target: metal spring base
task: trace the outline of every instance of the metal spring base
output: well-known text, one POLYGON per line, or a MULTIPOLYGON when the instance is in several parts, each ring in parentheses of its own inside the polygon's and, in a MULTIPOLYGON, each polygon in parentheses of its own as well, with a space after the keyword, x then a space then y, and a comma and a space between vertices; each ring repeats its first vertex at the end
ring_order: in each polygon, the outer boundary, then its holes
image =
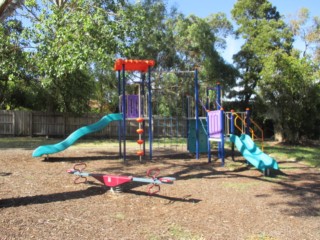
POLYGON ((114 186, 116 187, 111 187, 110 190, 112 193, 122 193, 123 191, 122 192, 122 187, 120 186, 114 186))

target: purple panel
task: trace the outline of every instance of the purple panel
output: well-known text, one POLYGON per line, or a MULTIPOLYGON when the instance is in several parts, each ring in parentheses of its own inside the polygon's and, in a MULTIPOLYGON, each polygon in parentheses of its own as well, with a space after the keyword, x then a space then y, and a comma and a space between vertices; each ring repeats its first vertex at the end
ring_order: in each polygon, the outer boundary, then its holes
POLYGON ((222 130, 222 126, 221 122, 222 116, 221 117, 222 111, 218 110, 214 111, 210 111, 208 114, 209 128, 209 137, 212 138, 220 138, 221 136, 222 130))
POLYGON ((139 98, 138 100, 138 95, 127 95, 127 114, 126 114, 128 118, 134 118, 139 117, 138 108, 139 98))

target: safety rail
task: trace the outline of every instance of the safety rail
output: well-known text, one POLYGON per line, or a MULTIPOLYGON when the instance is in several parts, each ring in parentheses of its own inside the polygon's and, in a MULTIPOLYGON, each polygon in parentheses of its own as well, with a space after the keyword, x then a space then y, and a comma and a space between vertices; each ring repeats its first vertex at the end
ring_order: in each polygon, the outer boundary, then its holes
POLYGON ((246 132, 245 131, 245 129, 246 123, 244 119, 245 113, 243 112, 235 113, 237 112, 231 112, 231 114, 233 114, 235 116, 234 121, 234 126, 242 133, 246 132), (241 127, 237 125, 237 119, 241 119, 240 120, 242 124, 241 127), (241 114, 242 116, 242 117, 240 116, 241 114))
MULTIPOLYGON (((261 146, 262 152, 264 149, 264 134, 262 129, 255 121, 250 118, 250 123, 252 123, 261 133, 261 137, 257 137, 259 136, 255 133, 254 129, 249 126, 249 128, 248 128, 251 135, 252 140, 256 139, 261 140, 261 146)), ((232 114, 236 115, 235 116, 234 121, 234 125, 242 134, 245 133, 245 128, 247 127, 247 123, 244 118, 245 117, 242 117, 238 114, 234 112, 232 114), (242 124, 240 128, 240 126, 238 126, 237 122, 238 118, 240 120, 242 124)))
POLYGON ((231 119, 232 119, 231 117, 233 112, 225 112, 225 124, 224 122, 225 130, 225 134, 226 136, 230 136, 231 133, 232 135, 231 128, 231 119))

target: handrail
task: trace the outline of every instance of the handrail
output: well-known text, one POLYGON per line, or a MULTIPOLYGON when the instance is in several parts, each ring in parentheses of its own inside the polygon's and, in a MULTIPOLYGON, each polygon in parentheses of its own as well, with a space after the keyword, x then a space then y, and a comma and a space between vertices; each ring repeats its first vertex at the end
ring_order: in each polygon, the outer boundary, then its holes
MULTIPOLYGON (((261 148, 263 152, 264 149, 264 135, 263 130, 255 121, 250 118, 251 124, 252 122, 259 131, 260 129, 261 135, 261 148)), ((250 130, 252 134, 252 139, 254 139, 254 136, 259 139, 259 136, 258 138, 256 134, 255 134, 253 129, 251 128, 249 128, 249 132, 250 130)))
POLYGON ((207 109, 206 108, 202 101, 201 100, 200 98, 199 101, 199 102, 202 107, 205 111, 206 112, 210 111, 207 109))
POLYGON ((234 120, 234 125, 242 134, 244 132, 243 128, 239 127, 237 124, 237 119, 240 119, 242 121, 243 125, 242 126, 246 125, 245 121, 236 113, 234 112, 231 114, 234 114, 236 116, 234 120))
MULTIPOLYGON (((249 127, 249 131, 251 134, 252 140, 254 140, 254 138, 261 139, 261 146, 262 152, 264 149, 264 143, 263 145, 264 140, 264 136, 262 128, 254 121, 250 118, 251 124, 252 122, 254 126, 257 127, 258 131, 259 129, 261 133, 261 138, 258 137, 255 133, 253 129, 254 128, 249 127)), ((241 125, 243 126, 247 126, 247 124, 245 120, 239 115, 237 113, 233 112, 234 115, 236 116, 234 120, 234 125, 241 133, 245 133, 244 132, 243 128, 239 127, 237 124, 237 119, 240 119, 243 124, 241 125)))
POLYGON ((222 107, 217 100, 215 101, 218 108, 221 109, 222 107))

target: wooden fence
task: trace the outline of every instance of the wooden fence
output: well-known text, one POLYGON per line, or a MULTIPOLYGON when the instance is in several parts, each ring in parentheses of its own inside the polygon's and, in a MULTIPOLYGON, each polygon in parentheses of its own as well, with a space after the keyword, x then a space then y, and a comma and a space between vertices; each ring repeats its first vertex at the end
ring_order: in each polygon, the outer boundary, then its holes
MULTIPOLYGON (((12 111, 0 110, 0 136, 36 136, 59 137, 65 137, 81 127, 92 124, 100 120, 105 115, 101 114, 86 114, 78 116, 68 113, 53 113, 29 111, 12 111)), ((187 133, 186 131, 187 121, 181 118, 160 118, 154 117, 153 132, 155 138, 160 137, 186 137, 187 133)), ((89 135, 86 137, 107 137, 113 139, 118 139, 119 122, 112 122, 102 130, 89 135)), ((138 137, 136 131, 138 124, 135 120, 128 120, 126 128, 127 130, 126 137, 134 139, 138 137)), ((146 120, 146 135, 148 135, 148 123, 146 120)))

